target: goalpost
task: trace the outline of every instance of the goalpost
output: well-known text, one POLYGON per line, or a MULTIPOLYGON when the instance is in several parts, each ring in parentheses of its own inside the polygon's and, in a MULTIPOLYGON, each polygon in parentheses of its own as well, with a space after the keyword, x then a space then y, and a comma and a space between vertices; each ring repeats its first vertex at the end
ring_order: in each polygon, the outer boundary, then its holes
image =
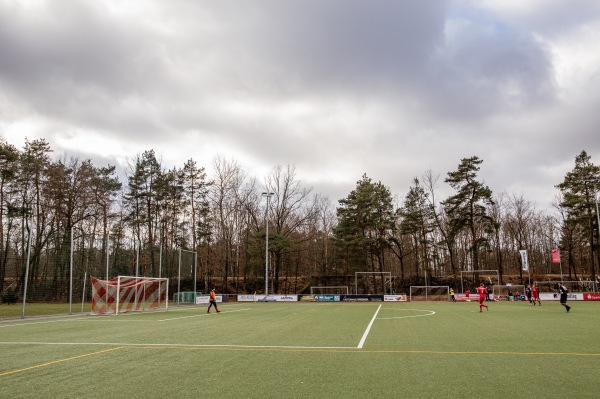
POLYGON ((197 253, 194 251, 179 249, 178 264, 177 287, 177 291, 174 296, 173 301, 178 305, 182 304, 184 299, 189 296, 191 290, 191 303, 196 305, 197 289, 197 253), (182 288, 182 282, 184 285, 182 288))
MULTIPOLYGON (((589 292, 598 292, 597 282, 592 280, 582 280, 580 281, 564 281, 562 282, 569 291, 570 292, 580 292, 584 293, 589 292)), ((539 287, 540 293, 554 293, 557 291, 555 285, 561 281, 535 281, 534 283, 539 287)))
POLYGON ((110 280, 101 280, 91 276, 92 292, 92 314, 117 314, 125 312, 167 310, 168 308, 168 278, 162 278, 138 277, 126 276, 119 276, 110 280))
POLYGON ((410 286, 410 292, 409 301, 447 301, 450 299, 449 286, 410 286))
POLYGON ((361 283, 363 287, 367 292, 362 292, 368 294, 386 294, 389 286, 389 294, 392 294, 392 283, 391 272, 355 272, 355 290, 354 294, 359 294, 358 289, 359 285, 358 284, 359 274, 362 279, 361 283), (381 285, 383 292, 378 292, 377 286, 381 285), (371 283, 369 277, 372 277, 373 281, 371 283))
POLYGON ((328 294, 343 294, 348 295, 349 293, 349 287, 347 286, 312 286, 311 285, 310 290, 311 295, 328 294))
POLYGON ((505 285, 493 285, 492 289, 494 300, 498 300, 503 299, 510 300, 511 295, 514 300, 519 300, 521 296, 525 296, 525 285, 515 285, 507 284, 505 285), (519 296, 516 296, 518 292, 519 296))

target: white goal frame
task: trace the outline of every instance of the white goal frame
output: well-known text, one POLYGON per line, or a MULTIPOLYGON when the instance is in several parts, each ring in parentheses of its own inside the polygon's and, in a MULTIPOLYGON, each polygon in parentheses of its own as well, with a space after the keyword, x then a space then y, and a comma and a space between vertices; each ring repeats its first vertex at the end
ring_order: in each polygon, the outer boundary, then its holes
MULTIPOLYGON (((436 298, 445 296, 444 300, 449 302, 450 298, 450 286, 410 286, 409 297, 409 301, 412 302, 413 300, 413 293, 417 290, 425 290, 425 301, 430 301, 429 297, 434 297, 436 298), (435 290, 444 290, 445 288, 445 293, 439 294, 430 294, 430 291, 435 290)), ((431 299, 434 300, 436 299, 431 299)))
MULTIPOLYGON (((389 294, 392 294, 392 279, 391 272, 355 272, 355 289, 354 294, 358 294, 358 276, 359 274, 372 275, 379 275, 383 277, 381 278, 385 278, 385 276, 389 276, 389 294)), ((381 294, 386 294, 386 290, 385 288, 386 284, 386 280, 382 280, 384 281, 384 292, 381 294)))
MULTIPOLYGON (((570 281, 564 281, 562 283, 570 292, 598 292, 598 283, 592 280, 570 281), (581 290, 580 287, 583 286, 589 289, 586 290, 581 290)), ((535 281, 536 286, 540 289, 539 293, 555 293, 557 290, 553 287, 562 282, 558 281, 535 281), (541 287, 548 287, 548 291, 542 291, 541 287)))
POLYGON ((498 300, 501 296, 506 295, 508 301, 508 291, 512 291, 514 298, 517 291, 522 295, 525 295, 525 291, 526 285, 522 284, 506 284, 504 285, 498 284, 492 286, 492 292, 494 300, 498 300))
POLYGON ((193 280, 193 303, 196 304, 197 290, 197 252, 183 249, 179 249, 178 264, 178 275, 177 282, 178 280, 177 291, 177 305, 180 305, 181 282, 183 259, 183 255, 184 253, 193 255, 193 261, 192 265, 193 270, 191 270, 191 277, 193 280))
POLYGON ((153 311, 168 310, 168 302, 169 278, 159 278, 132 276, 118 276, 110 280, 100 280, 92 277, 92 314, 112 314, 116 315, 126 312, 153 311), (98 289, 105 290, 102 295, 98 294, 98 289))
MULTIPOLYGON (((310 290, 311 295, 315 295, 314 290, 315 289, 336 289, 345 290, 345 294, 348 295, 349 293, 349 287, 347 286, 312 286, 311 285, 310 290)), ((328 292, 324 292, 321 294, 332 294, 332 293, 328 292)), ((335 294, 337 294, 338 293, 333 293, 335 294)))
MULTIPOLYGON (((466 273, 471 274, 480 273, 495 274, 496 276, 497 281, 497 285, 500 285, 499 272, 498 270, 473 270, 469 271, 461 271, 461 293, 465 294, 464 293, 463 276, 466 273)), ((492 282, 490 285, 494 285, 492 282)))

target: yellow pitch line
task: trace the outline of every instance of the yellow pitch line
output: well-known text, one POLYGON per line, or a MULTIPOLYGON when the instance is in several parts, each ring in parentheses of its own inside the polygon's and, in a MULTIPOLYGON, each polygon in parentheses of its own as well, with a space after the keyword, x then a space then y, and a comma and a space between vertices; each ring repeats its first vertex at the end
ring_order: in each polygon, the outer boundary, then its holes
POLYGON ((519 352, 497 351, 430 351, 408 350, 368 350, 362 349, 322 348, 288 348, 266 347, 190 347, 183 346, 171 347, 158 345, 154 346, 145 346, 144 345, 127 347, 134 349, 163 349, 165 348, 183 350, 210 351, 261 351, 284 352, 311 352, 334 353, 380 353, 413 354, 450 355, 509 355, 532 356, 571 356, 594 357, 600 357, 600 353, 555 352, 519 352))
POLYGON ((28 367, 16 370, 8 371, 9 372, 0 373, 0 377, 4 376, 18 373, 47 366, 59 363, 78 359, 90 356, 104 353, 121 349, 126 347, 115 347, 117 348, 112 348, 100 351, 84 354, 68 358, 53 361, 38 365, 28 367))

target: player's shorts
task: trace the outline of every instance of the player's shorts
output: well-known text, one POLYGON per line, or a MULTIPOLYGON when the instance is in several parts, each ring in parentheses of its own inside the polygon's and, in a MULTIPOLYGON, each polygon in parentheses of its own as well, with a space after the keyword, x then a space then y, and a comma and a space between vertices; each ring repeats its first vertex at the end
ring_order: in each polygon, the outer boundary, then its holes
POLYGON ((566 303, 567 301, 567 296, 569 296, 565 293, 560 295, 560 303, 566 303))
POLYGON ((485 300, 485 296, 480 296, 479 299, 479 303, 482 304, 483 304, 484 300, 485 300))

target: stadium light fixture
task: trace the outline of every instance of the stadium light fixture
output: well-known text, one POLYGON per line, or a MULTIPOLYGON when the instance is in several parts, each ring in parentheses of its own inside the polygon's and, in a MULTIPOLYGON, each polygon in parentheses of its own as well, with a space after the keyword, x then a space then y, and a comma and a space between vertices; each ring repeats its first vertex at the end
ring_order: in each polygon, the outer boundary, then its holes
POLYGON ((268 250, 269 244, 269 205, 270 197, 275 194, 272 192, 262 192, 262 196, 267 198, 266 211, 266 217, 265 215, 266 223, 266 234, 265 257, 265 300, 267 300, 268 292, 268 276, 269 254, 268 250))

